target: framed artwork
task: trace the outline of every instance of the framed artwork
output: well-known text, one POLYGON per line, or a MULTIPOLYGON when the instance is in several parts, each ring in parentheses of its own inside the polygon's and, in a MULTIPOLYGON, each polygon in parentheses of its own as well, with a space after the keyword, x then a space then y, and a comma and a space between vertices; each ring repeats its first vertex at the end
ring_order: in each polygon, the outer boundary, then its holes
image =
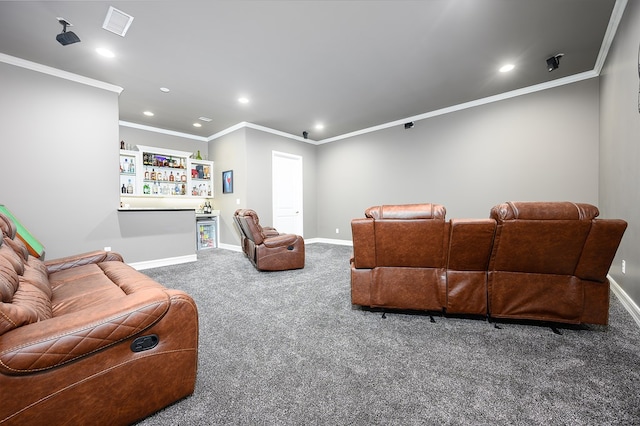
POLYGON ((224 194, 229 193, 233 193, 233 170, 227 170, 229 171, 224 171, 222 172, 223 192, 224 194))

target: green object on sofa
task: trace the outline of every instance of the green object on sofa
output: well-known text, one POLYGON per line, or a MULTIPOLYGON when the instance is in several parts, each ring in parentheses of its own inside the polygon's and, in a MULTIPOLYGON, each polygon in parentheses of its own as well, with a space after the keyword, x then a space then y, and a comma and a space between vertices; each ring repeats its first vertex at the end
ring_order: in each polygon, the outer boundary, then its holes
POLYGON ((35 257, 44 259, 44 247, 22 224, 5 206, 0 204, 0 213, 2 213, 9 217, 15 224, 17 229, 17 234, 18 238, 24 242, 28 249, 30 254, 35 257))

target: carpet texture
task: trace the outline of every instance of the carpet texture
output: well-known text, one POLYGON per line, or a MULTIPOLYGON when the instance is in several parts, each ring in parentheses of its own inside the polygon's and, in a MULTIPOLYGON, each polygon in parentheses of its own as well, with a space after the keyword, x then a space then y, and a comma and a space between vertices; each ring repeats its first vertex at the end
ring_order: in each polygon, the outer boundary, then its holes
POLYGON ((555 425, 640 425, 640 328, 612 294, 609 326, 560 327, 561 335, 555 334, 548 325, 501 322, 498 328, 484 320, 434 315, 435 322, 425 315, 375 312, 351 306, 349 263, 352 247, 310 243, 306 248, 306 267, 300 271, 258 272, 241 253, 219 249, 200 251, 197 262, 142 271, 166 286, 187 291, 199 305, 200 337, 198 376, 194 394, 141 421, 140 425, 555 425))

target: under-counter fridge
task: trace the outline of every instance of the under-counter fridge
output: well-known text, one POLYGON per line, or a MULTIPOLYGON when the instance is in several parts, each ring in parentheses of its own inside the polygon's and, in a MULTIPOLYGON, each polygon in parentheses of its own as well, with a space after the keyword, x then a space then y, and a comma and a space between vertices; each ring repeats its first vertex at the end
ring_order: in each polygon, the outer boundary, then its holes
POLYGON ((197 250, 209 249, 217 247, 217 238, 216 234, 217 230, 217 217, 213 216, 212 217, 200 218, 196 219, 196 230, 197 250))

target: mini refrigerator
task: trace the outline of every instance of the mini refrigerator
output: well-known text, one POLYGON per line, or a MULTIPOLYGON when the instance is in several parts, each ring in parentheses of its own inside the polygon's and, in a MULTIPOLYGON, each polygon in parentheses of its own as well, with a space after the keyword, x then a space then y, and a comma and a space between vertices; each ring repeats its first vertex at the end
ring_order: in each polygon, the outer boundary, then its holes
POLYGON ((216 248, 217 246, 216 232, 217 228, 217 217, 207 217, 207 218, 196 219, 196 228, 197 250, 201 250, 205 249, 216 248))

